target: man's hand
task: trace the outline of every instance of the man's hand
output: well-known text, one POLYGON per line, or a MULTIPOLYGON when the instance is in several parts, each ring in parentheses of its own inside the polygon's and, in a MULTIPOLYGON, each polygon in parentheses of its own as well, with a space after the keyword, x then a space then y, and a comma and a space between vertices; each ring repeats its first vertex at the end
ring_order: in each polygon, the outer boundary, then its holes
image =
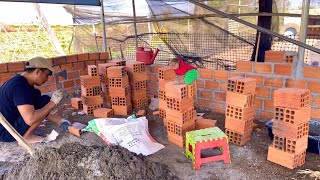
POLYGON ((61 91, 59 90, 57 91, 56 91, 52 94, 51 99, 51 101, 55 103, 57 106, 59 104, 63 97, 63 95, 61 91))

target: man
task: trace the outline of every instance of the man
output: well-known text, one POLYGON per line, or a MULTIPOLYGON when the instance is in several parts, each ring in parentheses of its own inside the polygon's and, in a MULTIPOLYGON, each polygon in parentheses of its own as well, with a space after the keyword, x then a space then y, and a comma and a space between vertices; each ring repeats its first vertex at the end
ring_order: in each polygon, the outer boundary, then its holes
MULTIPOLYGON (((45 94, 41 96, 41 92, 33 86, 40 86, 48 80, 48 76, 52 75, 54 72, 52 65, 47 59, 40 57, 36 57, 26 62, 25 71, 21 74, 16 75, 4 83, 0 88, 0 111, 10 124, 30 143, 34 143, 43 141, 45 137, 33 135, 34 132, 44 119, 48 120, 57 124, 61 124, 62 120, 58 117, 49 113, 60 103, 60 102, 63 97, 61 91, 56 91, 52 94, 51 98, 45 94)), ((0 141, 7 142, 13 142, 15 140, 5 128, 0 124, 0 141)))

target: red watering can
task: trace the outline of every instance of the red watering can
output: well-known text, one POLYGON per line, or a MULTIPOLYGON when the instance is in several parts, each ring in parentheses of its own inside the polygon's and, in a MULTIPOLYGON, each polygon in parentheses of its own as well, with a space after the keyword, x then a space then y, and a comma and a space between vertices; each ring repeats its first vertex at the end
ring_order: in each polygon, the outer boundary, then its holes
POLYGON ((151 48, 143 47, 137 47, 136 50, 136 61, 145 62, 146 66, 147 65, 153 64, 155 59, 157 55, 160 50, 163 50, 162 46, 158 45, 157 49, 156 49, 154 53, 151 48))

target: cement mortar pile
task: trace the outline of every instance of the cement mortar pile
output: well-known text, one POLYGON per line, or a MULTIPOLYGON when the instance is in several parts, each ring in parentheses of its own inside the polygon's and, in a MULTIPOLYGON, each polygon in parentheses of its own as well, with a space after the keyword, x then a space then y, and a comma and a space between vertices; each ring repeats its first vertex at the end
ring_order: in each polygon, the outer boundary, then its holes
POLYGON ((27 180, 36 180, 59 179, 63 180, 68 179, 75 179, 79 180, 84 179, 178 179, 175 175, 171 173, 166 165, 150 161, 141 155, 137 155, 128 151, 127 149, 118 146, 100 147, 94 146, 90 147, 75 143, 70 144, 65 144, 58 149, 52 148, 48 148, 36 153, 33 157, 25 158, 25 160, 14 166, 4 177, 4 179, 27 180))

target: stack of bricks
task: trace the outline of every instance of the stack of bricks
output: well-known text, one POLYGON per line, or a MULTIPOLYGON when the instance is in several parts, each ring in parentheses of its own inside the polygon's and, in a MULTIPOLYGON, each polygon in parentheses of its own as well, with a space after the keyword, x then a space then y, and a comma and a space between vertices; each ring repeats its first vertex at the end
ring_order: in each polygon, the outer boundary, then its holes
POLYGON ((101 108, 103 101, 101 94, 100 83, 98 75, 98 71, 97 66, 93 65, 89 65, 88 68, 88 75, 86 75, 80 76, 81 92, 81 96, 83 107, 83 111, 88 115, 93 115, 93 111, 96 109, 101 108))
POLYGON ((256 80, 254 79, 237 76, 228 79, 227 91, 226 104, 226 116, 225 125, 226 133, 228 137, 230 142, 236 145, 241 146, 247 143, 250 139, 252 131, 255 111, 254 107, 256 86, 256 80))
POLYGON ((109 93, 109 84, 107 72, 107 68, 110 67, 115 66, 115 64, 113 63, 103 63, 98 65, 98 70, 100 81, 101 89, 101 93, 103 100, 103 107, 106 108, 111 108, 111 99, 109 93))
POLYGON ((142 109, 146 108, 148 106, 148 102, 146 86, 147 77, 146 70, 146 66, 144 62, 139 62, 135 61, 133 62, 128 62, 126 63, 126 67, 129 77, 131 88, 131 93, 133 108, 137 108, 142 109))
POLYGON ((159 108, 159 117, 163 119, 164 126, 167 126, 166 115, 166 108, 167 106, 166 99, 165 84, 169 82, 177 80, 176 79, 175 74, 172 68, 168 66, 160 68, 159 67, 158 74, 159 90, 158 90, 159 108))
POLYGON ((309 122, 311 114, 310 97, 310 93, 308 89, 286 88, 282 88, 274 91, 274 114, 273 125, 272 129, 274 136, 273 144, 269 146, 268 153, 268 160, 275 163, 288 168, 293 169, 299 166, 302 166, 305 162, 306 151, 308 143, 309 122))
POLYGON ((109 87, 109 96, 110 94, 112 108, 114 112, 114 115, 119 115, 126 116, 132 113, 131 94, 130 86, 129 84, 129 80, 125 66, 113 66, 115 67, 111 67, 107 68, 107 72, 109 87))
POLYGON ((179 84, 175 81, 165 83, 165 97, 166 101, 164 102, 167 104, 160 107, 166 107, 165 113, 166 115, 167 129, 168 137, 168 141, 180 147, 184 147, 185 145, 186 132, 195 130, 196 111, 193 104, 194 92, 194 88, 192 94, 191 91, 187 89, 195 86, 183 84, 179 84))

